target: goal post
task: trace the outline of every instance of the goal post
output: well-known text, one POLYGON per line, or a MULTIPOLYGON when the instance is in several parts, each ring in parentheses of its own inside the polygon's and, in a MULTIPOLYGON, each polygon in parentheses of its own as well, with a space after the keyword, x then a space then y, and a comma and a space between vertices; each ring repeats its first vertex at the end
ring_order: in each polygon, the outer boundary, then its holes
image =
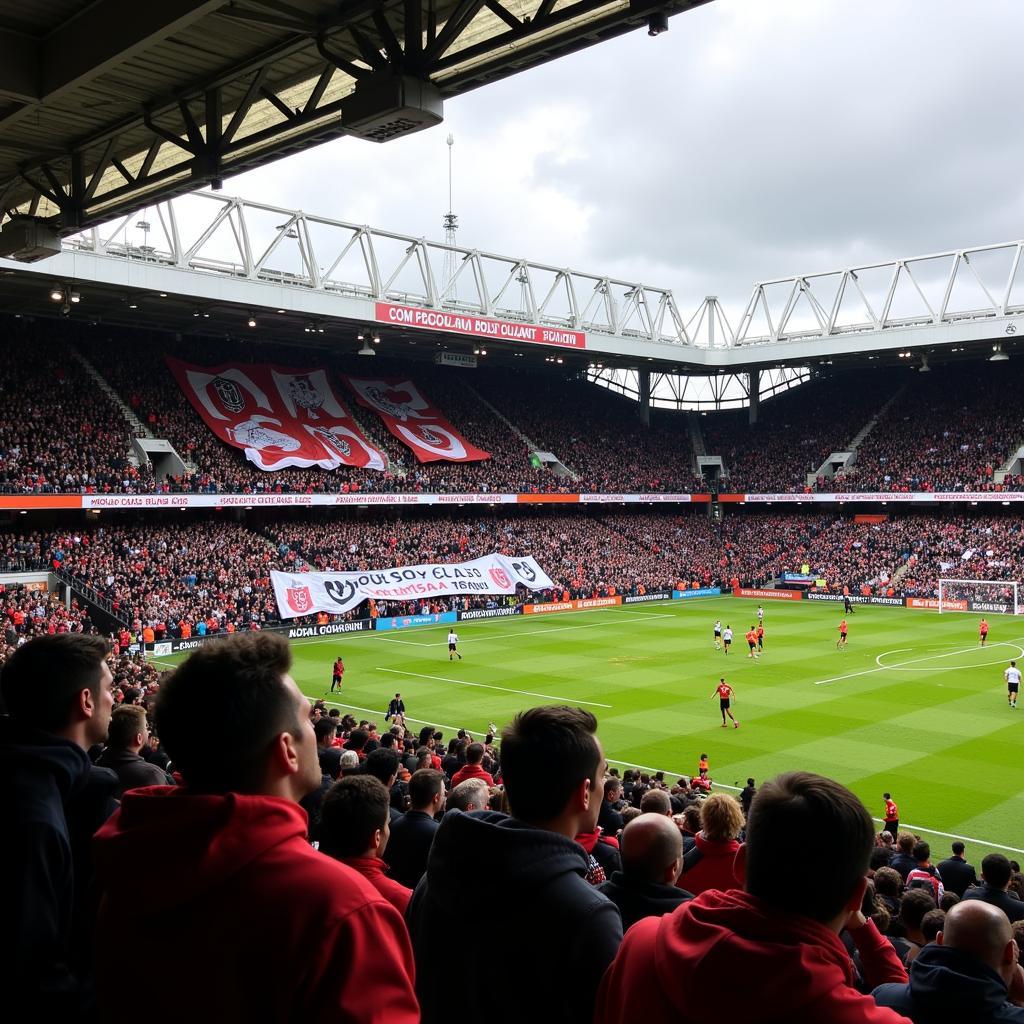
POLYGON ((1021 614, 1019 583, 1011 580, 987 580, 940 578, 938 582, 938 610, 940 614, 944 612, 965 612, 979 614, 1021 614))

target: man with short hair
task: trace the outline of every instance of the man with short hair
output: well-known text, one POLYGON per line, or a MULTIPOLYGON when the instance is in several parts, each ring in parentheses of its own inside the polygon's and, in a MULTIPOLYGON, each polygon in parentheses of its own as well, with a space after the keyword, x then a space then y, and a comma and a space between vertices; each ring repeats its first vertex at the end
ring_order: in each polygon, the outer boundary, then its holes
POLYGON ((642 796, 640 803, 640 809, 643 814, 652 813, 667 816, 672 814, 670 797, 667 791, 663 789, 651 789, 642 796))
POLYGON ((1024 1021, 1024 1009, 1009 1002, 1009 990, 1013 987, 1019 991, 1021 970, 1017 964, 1017 949, 1009 922, 998 908, 974 900, 956 904, 947 914, 936 942, 923 947, 910 968, 908 983, 882 984, 871 993, 881 1007, 890 1007, 918 1024, 1007 1024, 1024 1021))
POLYGON ((113 771, 91 766, 86 750, 106 740, 113 707, 112 675, 106 660, 108 644, 96 635, 67 633, 35 638, 22 645, 9 657, 0 675, 0 693, 6 717, 0 717, 0 803, 4 810, 4 835, 0 845, 0 989, 11 1017, 29 1013, 38 1018, 74 1017, 90 1005, 91 945, 94 905, 88 891, 91 875, 90 837, 117 805, 112 800, 119 781, 113 771))
POLYGON ((313 726, 318 748, 318 760, 322 774, 335 781, 339 776, 341 765, 342 748, 335 745, 337 730, 336 722, 330 718, 320 718, 313 726))
POLYGON ((118 776, 118 787, 114 795, 119 798, 125 791, 152 785, 174 785, 173 779, 155 765, 148 763, 139 754, 148 741, 148 732, 144 707, 132 704, 120 706, 113 710, 108 731, 107 747, 96 761, 97 765, 111 769, 118 776))
POLYGON ((455 810, 466 812, 489 810, 490 789, 482 779, 471 778, 462 782, 457 786, 453 787, 447 798, 446 811, 455 810))
POLYGON ((619 908, 624 931, 643 917, 663 916, 694 896, 676 885, 682 870, 683 848, 681 832, 672 819, 658 813, 642 813, 625 827, 620 842, 621 870, 613 873, 611 878, 597 888, 619 908))
POLYGON ((913 851, 915 866, 907 875, 906 883, 908 888, 914 888, 916 883, 924 882, 930 886, 936 907, 944 892, 943 883, 938 871, 930 862, 930 844, 922 841, 915 844, 913 851))
POLYGON ((453 934, 501 906, 501 926, 490 931, 487 941, 460 944, 458 997, 469 1006, 491 1005, 495 1021, 519 1021, 538 1016, 565 1024, 590 1024, 597 985, 622 938, 621 918, 615 905, 586 881, 589 859, 574 837, 595 830, 607 767, 592 714, 575 707, 539 707, 520 712, 502 732, 501 750, 504 782, 511 815, 491 811, 466 814, 455 810, 446 814, 434 841, 426 876, 414 894, 408 916, 415 952, 424 1024, 448 1020, 452 1007, 451 951, 436 935, 453 934))
POLYGON ((320 851, 357 871, 401 914, 405 914, 412 892, 389 877, 382 855, 389 838, 389 794, 381 782, 369 774, 341 779, 331 789, 323 801, 320 824, 320 851))
POLYGON ((754 778, 748 778, 746 782, 746 787, 741 791, 740 798, 741 807, 745 818, 749 816, 750 808, 757 791, 754 778))
POLYGON ((605 788, 597 823, 602 830, 604 835, 617 836, 624 826, 622 816, 615 806, 622 798, 623 784, 619 779, 610 775, 605 781, 605 788))
POLYGON ((896 851, 890 862, 890 866, 898 872, 905 883, 910 872, 917 866, 913 856, 913 849, 918 840, 916 836, 908 832, 898 832, 896 839, 896 851))
POLYGON ((482 768, 482 761, 485 753, 483 744, 476 742, 469 744, 466 750, 466 763, 451 777, 451 784, 453 788, 468 779, 473 778, 482 779, 489 787, 494 785, 494 778, 482 768))
POLYGON ((426 870, 428 856, 438 829, 436 817, 444 806, 446 791, 444 774, 433 769, 419 769, 410 777, 409 786, 410 809, 393 825, 388 845, 383 854, 395 881, 413 890, 426 870))
MULTIPOLYGON (((367 757, 363 767, 363 774, 377 779, 383 785, 389 796, 389 821, 392 826, 402 817, 402 812, 395 804, 393 798, 393 790, 396 785, 400 762, 399 755, 395 750, 381 747, 371 752, 367 757)), ((407 788, 402 784, 402 801, 404 806, 404 795, 407 788)))
POLYGON ((982 859, 982 884, 966 889, 963 900, 979 900, 993 905, 1002 910, 1011 923, 1024 918, 1024 903, 1013 896, 1007 891, 1012 872, 1009 860, 1003 854, 993 853, 982 859))
POLYGON ((958 897, 962 898, 969 887, 978 883, 974 866, 968 863, 964 857, 965 849, 964 843, 958 840, 951 844, 952 856, 940 862, 938 868, 945 887, 947 891, 956 893, 958 897))
POLYGON ((763 784, 751 809, 746 845, 737 854, 737 876, 745 878, 744 889, 706 891, 664 917, 641 920, 629 930, 619 952, 602 983, 595 1024, 635 1020, 650 1024, 721 1020, 742 1024, 775 1020, 796 1024, 896 1024, 904 1020, 855 990, 849 952, 838 934, 846 928, 857 948, 868 985, 906 980, 906 974, 887 941, 861 912, 874 833, 871 817, 855 795, 836 782, 807 772, 790 772, 763 784), (829 836, 829 856, 823 857, 819 845, 806 842, 811 833, 829 836))
POLYGON ((151 1021, 180 1021, 196 1014, 196 992, 202 993, 202 1016, 210 1019, 329 1020, 418 1022, 411 951, 402 917, 361 874, 312 849, 306 840, 307 820, 297 801, 320 785, 321 775, 308 703, 289 673, 292 654, 281 635, 251 631, 195 650, 162 687, 156 710, 156 726, 185 784, 179 788, 158 787, 126 793, 122 807, 98 833, 94 845, 102 898, 97 935, 99 1002, 104 1021, 137 1022, 140 1006, 151 1021), (125 945, 141 934, 159 934, 176 959, 174 971, 125 970, 125 945), (126 886, 126 865, 160 865, 126 886), (212 734, 209 723, 231 723, 212 734))

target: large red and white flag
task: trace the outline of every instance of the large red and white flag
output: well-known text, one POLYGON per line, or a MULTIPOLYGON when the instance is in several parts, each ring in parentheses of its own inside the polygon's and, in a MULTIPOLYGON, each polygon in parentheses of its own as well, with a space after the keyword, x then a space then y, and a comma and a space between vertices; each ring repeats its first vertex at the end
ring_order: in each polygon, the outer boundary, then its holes
POLYGON ((353 418, 334 393, 324 369, 304 370, 287 369, 265 364, 225 364, 213 367, 194 366, 167 356, 167 362, 178 383, 197 412, 221 441, 243 450, 248 460, 260 469, 269 471, 288 467, 336 469, 340 464, 384 471, 386 463, 381 453, 366 440, 353 418))
POLYGON ((412 381, 405 379, 380 379, 345 377, 346 381, 356 394, 359 404, 377 413, 392 434, 412 450, 421 463, 441 460, 466 462, 490 459, 489 453, 471 445, 423 395, 412 381))

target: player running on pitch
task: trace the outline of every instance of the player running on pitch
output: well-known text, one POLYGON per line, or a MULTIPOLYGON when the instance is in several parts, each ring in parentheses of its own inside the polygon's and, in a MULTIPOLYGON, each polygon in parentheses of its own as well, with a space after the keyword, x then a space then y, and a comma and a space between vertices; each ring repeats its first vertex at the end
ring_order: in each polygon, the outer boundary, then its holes
POLYGON ((345 669, 342 657, 340 655, 333 664, 332 675, 331 693, 342 690, 342 682, 345 669))
POLYGON ((726 626, 722 633, 722 639, 724 652, 727 656, 729 652, 733 637, 733 632, 730 626, 726 626))
POLYGON ((450 630, 448 636, 448 640, 449 660, 451 661, 455 657, 462 661, 462 656, 457 650, 458 637, 456 631, 450 630))
POLYGON ((1017 705, 1017 700, 1021 679, 1021 672, 1016 666, 1016 661, 1011 661, 1009 666, 1004 672, 1004 678, 1007 684, 1008 696, 1008 702, 1011 709, 1016 709, 1017 705))
POLYGON ((759 623, 756 631, 758 654, 763 653, 764 635, 764 630, 763 625, 759 623))
POLYGON ((979 624, 979 645, 983 647, 986 645, 989 630, 989 626, 986 619, 982 618, 979 624))
POLYGON ((836 644, 837 649, 845 649, 847 645, 847 638, 848 626, 847 621, 844 617, 838 628, 839 632, 839 637, 836 644))
POLYGON ((716 620, 713 627, 714 633, 714 646, 716 650, 721 650, 722 646, 722 626, 720 620, 716 620))
POLYGON ((726 715, 733 723, 734 728, 738 728, 739 724, 730 709, 731 701, 735 695, 734 687, 727 683, 723 677, 712 694, 710 699, 712 699, 717 695, 720 701, 720 708, 722 719, 722 727, 727 728, 726 715))
POLYGON ((760 656, 757 653, 757 632, 753 624, 745 635, 749 650, 748 657, 756 659, 760 656))

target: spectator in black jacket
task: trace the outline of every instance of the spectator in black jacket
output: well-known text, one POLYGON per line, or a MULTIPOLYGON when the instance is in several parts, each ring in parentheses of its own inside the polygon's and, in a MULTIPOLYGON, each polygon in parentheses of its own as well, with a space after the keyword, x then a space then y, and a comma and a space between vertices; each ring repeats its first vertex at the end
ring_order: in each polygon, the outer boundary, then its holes
POLYGON ((442 773, 432 769, 420 769, 413 774, 409 782, 410 809, 392 826, 389 840, 383 856, 395 881, 413 890, 426 870, 428 857, 438 826, 435 817, 445 805, 446 781, 442 773))
POLYGON ((1009 924, 996 908, 964 901, 953 907, 946 916, 936 944, 924 947, 909 969, 909 982, 905 984, 887 984, 877 987, 872 994, 879 1005, 893 1008, 918 1024, 963 1024, 966 1020, 976 1024, 1005 1024, 1024 1021, 1024 1009, 1009 1003, 1009 989, 1018 979, 1017 950, 1009 924))
POLYGON ((108 731, 108 745, 97 760, 97 765, 111 770, 118 776, 117 799, 126 791, 146 786, 159 785, 173 785, 174 781, 166 772, 142 758, 139 753, 148 743, 148 732, 144 707, 137 704, 126 704, 114 709, 108 731))
POLYGON ((111 670, 106 662, 107 643, 94 635, 68 633, 35 638, 18 649, 5 664, 0 681, 0 691, 8 718, 0 718, 0 803, 4 808, 5 835, 0 845, 0 981, 6 1010, 15 1018, 29 1013, 40 1019, 74 1018, 90 1005, 92 907, 87 892, 92 873, 88 842, 115 806, 111 797, 118 781, 113 772, 91 766, 85 751, 106 739, 113 706, 111 670))
POLYGON ((997 907, 1003 911, 1010 923, 1024 919, 1024 902, 1013 897, 1007 890, 1012 872, 1009 860, 1001 854, 994 853, 986 856, 982 862, 982 884, 966 889, 963 900, 980 900, 997 907))
POLYGON ((604 798, 602 801, 597 822, 603 834, 614 838, 622 831, 624 824, 621 813, 617 808, 622 796, 622 784, 619 779, 611 776, 605 782, 604 798))
POLYGON ((488 942, 465 942, 459 947, 457 997, 465 1006, 486 1006, 493 1024, 509 1024, 539 1017, 564 1024, 591 1024, 598 986, 622 939, 621 917, 615 905, 586 881, 589 859, 573 837, 595 830, 607 767, 591 713, 572 707, 538 707, 519 713, 503 731, 501 749, 505 791, 512 816, 493 811, 446 814, 433 844, 426 876, 415 892, 407 914, 417 963, 417 979, 424 1024, 449 1020, 452 1006, 451 951, 437 941, 438 931, 456 933, 500 907, 501 925, 491 931, 488 942))
POLYGON ((624 931, 641 918, 652 916, 662 916, 693 897, 688 891, 675 886, 682 869, 683 849, 681 833, 671 818, 657 813, 643 813, 627 825, 621 837, 620 853, 622 860, 622 870, 615 873, 598 888, 619 908, 624 931))
POLYGON ((899 872, 905 884, 909 872, 915 869, 917 865, 913 855, 913 850, 918 839, 910 832, 900 832, 897 837, 896 852, 890 862, 890 866, 899 872))
POLYGON ((969 887, 976 884, 977 880, 975 868, 967 862, 964 856, 966 846, 960 840, 952 843, 952 856, 939 864, 938 868, 945 890, 954 892, 962 898, 969 887))
POLYGON ((757 791, 754 778, 748 778, 745 788, 741 791, 740 798, 741 805, 745 818, 749 816, 750 808, 757 791))

